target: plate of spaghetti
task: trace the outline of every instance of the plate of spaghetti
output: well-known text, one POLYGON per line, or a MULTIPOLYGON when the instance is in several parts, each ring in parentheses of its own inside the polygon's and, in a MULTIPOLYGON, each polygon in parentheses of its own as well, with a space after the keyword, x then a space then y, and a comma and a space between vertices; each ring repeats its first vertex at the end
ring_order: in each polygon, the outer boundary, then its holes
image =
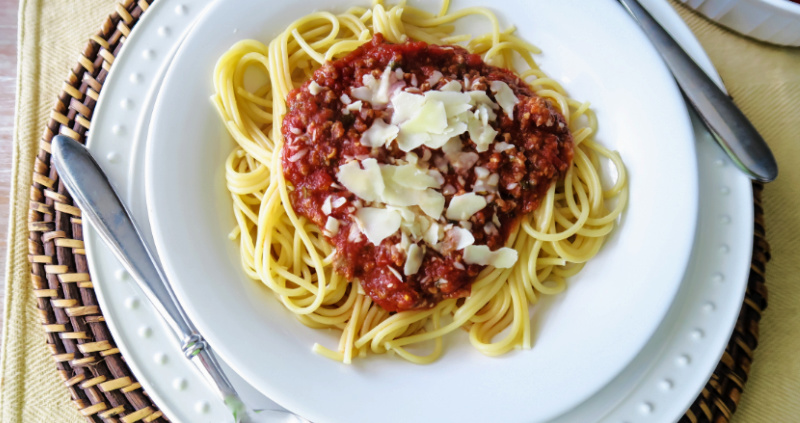
POLYGON ((197 22, 172 62, 155 106, 146 152, 147 205, 158 253, 184 307, 211 344, 230 365, 262 393, 313 421, 495 421, 545 421, 567 412, 603 388, 631 362, 662 321, 682 281, 694 240, 698 185, 693 131, 681 95, 656 53, 614 1, 514 2, 447 1, 434 11, 428 3, 335 1, 269 5, 253 0, 217 0, 197 22))

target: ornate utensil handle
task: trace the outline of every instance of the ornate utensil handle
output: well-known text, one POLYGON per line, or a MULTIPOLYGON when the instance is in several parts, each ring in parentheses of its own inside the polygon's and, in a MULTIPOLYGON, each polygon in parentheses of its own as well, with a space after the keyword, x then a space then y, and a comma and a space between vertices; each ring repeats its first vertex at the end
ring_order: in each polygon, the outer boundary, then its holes
POLYGON ((82 214, 112 250, 179 339, 183 353, 194 362, 218 391, 237 419, 245 415, 244 405, 203 338, 197 331, 178 302, 162 270, 143 241, 138 230, 127 209, 116 193, 106 175, 84 146, 67 137, 60 135, 52 139, 52 151, 55 166, 62 180, 81 209, 82 214))

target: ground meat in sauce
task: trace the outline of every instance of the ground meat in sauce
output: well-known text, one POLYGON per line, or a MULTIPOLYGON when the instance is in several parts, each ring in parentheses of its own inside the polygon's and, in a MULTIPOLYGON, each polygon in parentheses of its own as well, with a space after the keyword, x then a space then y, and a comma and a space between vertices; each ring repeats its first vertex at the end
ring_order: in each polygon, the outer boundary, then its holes
POLYGON ((441 151, 422 146, 413 151, 419 158, 427 158, 432 167, 438 166, 451 190, 443 190, 446 206, 454 195, 471 192, 476 180, 474 167, 481 166, 500 176, 496 191, 486 196, 488 205, 470 218, 470 230, 475 238, 475 245, 488 245, 493 251, 503 246, 519 217, 536 209, 547 190, 570 166, 573 153, 573 142, 564 118, 549 101, 534 94, 528 85, 510 71, 485 64, 480 57, 457 46, 439 46, 418 42, 392 44, 385 42, 381 34, 376 34, 372 40, 342 59, 327 63, 313 74, 313 78, 287 96, 288 111, 283 121, 282 132, 285 138, 282 161, 284 175, 291 184, 290 200, 295 211, 323 228, 330 215, 341 222, 338 232, 328 238, 337 251, 335 267, 349 279, 358 278, 364 290, 375 302, 388 311, 430 308, 443 299, 469 296, 471 282, 484 266, 465 264, 461 252, 446 248, 440 253, 428 248, 419 271, 412 276, 403 276, 405 254, 395 246, 400 240, 399 233, 384 239, 377 247, 360 235, 352 216, 362 201, 338 184, 336 177, 339 165, 347 158, 376 158, 379 163, 392 163, 406 155, 393 143, 373 151, 359 143, 361 135, 377 119, 391 120, 391 107, 374 107, 366 101, 360 111, 348 112, 343 100, 347 101, 352 88, 362 86, 362 76, 369 72, 378 79, 387 66, 402 69, 407 91, 418 93, 439 88, 451 80, 468 81, 470 89, 484 91, 494 100, 489 87, 491 81, 505 81, 519 100, 510 119, 501 111, 492 126, 499 132, 494 141, 510 144, 510 148, 498 153, 493 147, 479 154, 467 133, 462 134, 463 151, 477 152, 478 160, 473 167, 456 171, 441 151), (323 203, 330 195, 347 201, 327 215, 322 210, 323 203), (436 70, 443 75, 439 80, 431 79, 436 70), (312 81, 316 84, 313 95, 309 87, 312 81))

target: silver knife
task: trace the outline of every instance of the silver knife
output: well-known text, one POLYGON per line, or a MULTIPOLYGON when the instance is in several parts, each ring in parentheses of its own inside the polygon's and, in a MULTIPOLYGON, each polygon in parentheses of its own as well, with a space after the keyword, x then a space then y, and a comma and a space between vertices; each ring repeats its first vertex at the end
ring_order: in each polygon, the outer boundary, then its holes
POLYGON ((63 135, 57 135, 51 142, 53 161, 59 176, 81 209, 83 217, 90 223, 114 253, 179 339, 183 354, 195 363, 217 390, 233 415, 234 421, 244 423, 261 421, 265 422, 290 421, 308 422, 308 421, 286 410, 252 410, 248 409, 222 370, 219 363, 206 342, 192 323, 179 303, 160 266, 149 251, 127 209, 118 196, 107 177, 90 153, 83 145, 63 135))
POLYGON ((747 118, 733 102, 727 94, 723 92, 637 0, 618 0, 636 20, 659 52, 674 76, 685 96, 701 118, 715 139, 738 167, 752 179, 762 182, 770 182, 777 178, 778 168, 775 158, 765 141, 747 118))

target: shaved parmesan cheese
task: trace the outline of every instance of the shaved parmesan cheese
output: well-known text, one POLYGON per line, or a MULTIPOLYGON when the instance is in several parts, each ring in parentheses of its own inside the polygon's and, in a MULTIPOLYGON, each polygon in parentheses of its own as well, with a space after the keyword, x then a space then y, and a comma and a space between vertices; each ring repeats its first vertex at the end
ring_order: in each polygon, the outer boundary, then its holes
MULTIPOLYGON (((401 92, 393 97, 392 102, 395 111, 391 122, 400 126, 400 132, 397 139, 399 147, 406 152, 423 145, 433 149, 441 148, 448 140, 467 131, 471 107, 469 95, 461 93, 459 88, 458 91, 445 92, 441 91, 429 91, 422 95, 411 94, 406 92, 401 92)), ((456 83, 460 88, 460 83, 456 83)))
POLYGON ((519 100, 509 86, 505 82, 499 81, 491 81, 490 88, 495 95, 497 102, 509 118, 513 117, 514 106, 519 102, 519 100))
POLYGON ((457 137, 461 134, 467 131, 468 127, 466 123, 452 119, 448 119, 448 126, 445 131, 440 134, 435 134, 431 133, 429 140, 425 145, 433 149, 439 149, 453 137, 457 137))
MULTIPOLYGON (((499 180, 499 174, 491 174, 489 170, 483 167, 476 167, 474 170, 476 177, 475 183, 474 183, 471 191, 481 193, 496 191, 496 187, 499 180)), ((492 201, 487 199, 488 202, 492 201)))
POLYGON ((494 121, 497 117, 496 113, 490 107, 485 104, 479 104, 476 108, 474 115, 476 119, 480 120, 482 126, 488 125, 489 121, 494 121))
POLYGON ((412 118, 400 125, 401 134, 397 137, 399 147, 404 151, 409 151, 420 146, 430 139, 429 133, 441 134, 447 129, 448 123, 445 106, 442 102, 434 101, 426 101, 420 109, 416 112, 412 118))
POLYGON ((418 198, 420 191, 400 186, 394 182, 392 178, 388 175, 392 172, 390 166, 383 166, 382 169, 384 173, 383 177, 385 186, 385 189, 380 200, 385 204, 398 207, 404 207, 413 206, 418 204, 418 198))
POLYGON ((368 240, 375 245, 379 245, 382 240, 392 235, 400 229, 401 219, 400 214, 395 211, 370 207, 365 207, 358 210, 355 214, 355 219, 361 230, 367 237, 368 240))
POLYGON ((433 223, 436 223, 430 218, 425 216, 419 215, 416 221, 419 227, 423 232, 428 230, 433 223))
POLYGON ((348 234, 348 241, 351 242, 360 242, 361 238, 361 232, 358 225, 353 223, 350 227, 348 234))
POLYGON ((352 103, 347 106, 346 109, 348 111, 359 111, 360 113, 363 104, 361 100, 352 103))
POLYGON ((474 243, 475 239, 471 232, 466 229, 458 227, 453 227, 448 231, 448 235, 453 241, 455 245, 455 250, 460 250, 474 243))
POLYGON ((441 148, 450 163, 457 172, 469 169, 471 169, 479 159, 479 154, 472 152, 461 152, 462 144, 459 138, 452 138, 441 148))
POLYGON ((385 190, 385 186, 377 160, 370 158, 361 162, 364 168, 362 169, 358 162, 353 161, 340 166, 337 175, 339 182, 348 190, 364 200, 371 201, 376 201, 381 198, 385 190))
POLYGON ((462 86, 461 82, 455 80, 451 80, 441 87, 439 91, 445 92, 443 91, 452 91, 461 92, 463 87, 462 86))
POLYGON ((308 88, 310 93, 313 95, 317 95, 318 94, 322 91, 323 87, 319 85, 316 81, 312 80, 309 84, 308 88))
POLYGON ((337 234, 339 230, 340 225, 340 221, 332 217, 328 217, 324 229, 332 236, 337 234))
POLYGON ((424 190, 428 188, 439 188, 441 185, 436 178, 421 169, 415 165, 409 163, 408 165, 394 166, 391 176, 393 182, 401 186, 418 190, 424 190))
MULTIPOLYGON (((462 92, 463 87, 461 81, 450 81, 439 90, 418 94, 406 91, 402 72, 386 68, 378 80, 369 73, 361 77, 364 86, 351 90, 351 95, 358 100, 348 105, 346 110, 365 112, 362 101, 370 101, 373 106, 390 103, 391 123, 378 118, 362 135, 360 144, 374 148, 387 146, 395 139, 399 148, 407 153, 404 158, 391 157, 385 165, 368 155, 361 155, 339 167, 336 179, 359 198, 353 202, 354 219, 359 230, 357 234, 350 233, 350 237, 364 235, 375 245, 400 230, 401 240, 395 247, 408 255, 403 271, 409 276, 420 269, 415 254, 421 254, 420 240, 437 251, 466 249, 476 242, 470 231, 470 218, 488 204, 486 198, 473 192, 454 196, 446 210, 444 193, 449 196, 457 192, 451 185, 439 191, 446 181, 442 174, 451 165, 460 173, 459 180, 462 186, 479 159, 475 151, 462 151, 461 134, 468 133, 479 152, 488 151, 498 134, 491 125, 497 117, 495 110, 503 109, 509 115, 518 100, 505 82, 491 86, 499 105, 484 91, 462 92), (436 223, 443 217, 461 223, 461 227, 436 223), (431 150, 443 149, 445 157, 436 156, 431 164, 431 150), (411 151, 421 146, 427 146, 421 158, 411 151), (429 168, 433 163, 440 171, 429 168)), ((494 193, 500 177, 483 168, 477 168, 473 191, 494 193)), ((323 212, 328 213, 347 202, 342 198, 329 197, 323 205, 323 212)), ((351 98, 342 96, 343 103, 351 98)))
POLYGON ((323 202, 321 209, 324 214, 327 215, 331 214, 332 210, 332 200, 331 196, 328 196, 323 202))
POLYGON ((352 96, 357 99, 365 101, 371 102, 372 98, 372 92, 369 87, 365 86, 354 88, 351 91, 352 96))
POLYGON ((420 159, 424 162, 428 162, 430 159, 432 155, 432 153, 430 149, 425 149, 423 153, 423 157, 420 159))
POLYGON ((389 210, 395 211, 399 213, 404 221, 409 222, 414 222, 416 215, 415 213, 406 207, 387 206, 386 208, 389 210))
POLYGON ((499 142, 494 144, 494 150, 497 152, 502 152, 506 151, 515 147, 515 145, 504 142, 499 142))
POLYGON ((440 72, 441 71, 435 70, 427 80, 427 81, 431 86, 432 87, 436 85, 440 80, 443 76, 444 75, 440 72))
POLYGON ((484 208, 487 204, 485 198, 474 193, 468 193, 456 196, 451 199, 450 204, 447 209, 446 214, 447 219, 460 221, 467 220, 473 215, 484 208))
POLYGON ((424 94, 424 98, 429 102, 440 102, 444 104, 448 118, 458 118, 460 114, 468 111, 472 109, 472 105, 470 103, 470 98, 468 94, 461 93, 460 91, 455 92, 451 91, 429 91, 424 94))
POLYGON ((491 190, 489 186, 486 182, 486 180, 484 180, 478 179, 474 184, 472 188, 473 192, 480 193, 487 193, 491 190))
POLYGON ((401 242, 395 245, 401 250, 405 252, 407 252, 410 246, 410 241, 406 233, 405 232, 401 232, 401 242))
MULTIPOLYGON (((391 101, 393 110, 392 123, 400 126, 397 138, 398 147, 407 152, 424 145, 432 149, 443 148, 451 139, 456 138, 465 132, 469 132, 470 138, 475 142, 478 152, 486 152, 498 133, 489 124, 497 118, 493 110, 499 108, 484 91, 461 92, 462 88, 461 82, 453 80, 447 83, 439 90, 430 90, 421 95, 401 91, 393 94, 391 101)), ((497 86, 510 90, 506 84, 497 86)), ((512 91, 510 99, 517 100, 512 91)), ((371 82, 365 76, 365 85, 371 82)))
POLYGON ((469 264, 486 265, 490 265, 499 268, 509 268, 513 266, 518 259, 518 255, 517 251, 511 248, 504 247, 492 252, 489 247, 484 245, 470 245, 465 248, 463 256, 464 261, 469 264))
MULTIPOLYGON (((428 171, 428 175, 430 175, 435 180, 437 185, 436 186, 437 188, 444 184, 445 180, 444 176, 438 170, 432 169, 428 171)), ((430 150, 425 150, 428 151, 430 150)))
POLYGON ((359 100, 370 102, 374 105, 384 105, 388 103, 392 84, 399 82, 397 76, 392 72, 391 67, 387 66, 378 81, 370 74, 365 74, 362 78, 363 86, 351 89, 351 95, 359 100))
POLYGON ((419 158, 415 153, 411 152, 410 152, 405 155, 404 159, 408 164, 412 164, 416 165, 419 160, 419 158))
POLYGON ((403 221, 401 224, 401 234, 405 235, 410 238, 416 241, 422 239, 424 232, 420 226, 420 221, 413 220, 415 221, 403 221))
POLYGON ((391 266, 387 266, 388 270, 399 280, 402 282, 403 280, 402 275, 400 275, 400 273, 392 267, 391 266))
POLYGON ((408 131, 403 131, 403 127, 399 132, 398 137, 396 138, 399 148, 404 151, 410 151, 419 147, 425 144, 430 140, 429 134, 423 133, 412 133, 408 131))
POLYGON ((477 153, 471 151, 466 153, 460 153, 456 161, 452 163, 456 171, 463 170, 471 169, 477 163, 480 158, 477 153))
POLYGON ((290 156, 288 159, 289 162, 295 162, 299 160, 303 157, 308 153, 308 149, 303 149, 299 151, 290 156))
POLYGON ((432 189, 428 189, 420 196, 418 204, 422 211, 433 219, 437 219, 441 216, 444 209, 445 201, 444 197, 438 192, 432 189))
POLYGON ((412 275, 417 273, 422 263, 423 256, 423 252, 421 248, 416 244, 411 244, 408 249, 408 253, 406 261, 404 267, 404 274, 408 276, 412 275))
POLYGON ((434 178, 421 171, 415 169, 415 165, 406 165, 400 166, 382 165, 381 170, 385 188, 381 198, 383 202, 389 205, 404 207, 418 205, 423 212, 435 219, 439 218, 444 208, 444 197, 432 188, 440 188, 434 178), (401 175, 405 173, 409 180, 404 180, 402 176, 397 176, 399 168, 401 175))
POLYGON ((362 135, 360 142, 362 145, 375 148, 383 146, 389 143, 396 138, 399 131, 399 129, 396 125, 387 124, 381 119, 375 119, 372 125, 362 135))
MULTIPOLYGON (((361 162, 362 169, 358 162, 353 161, 340 166, 337 176, 342 185, 362 199, 389 207, 391 212, 395 213, 404 220, 410 222, 414 220, 416 214, 405 207, 416 206, 424 213, 434 219, 439 219, 444 209, 445 200, 443 195, 434 189, 440 187, 438 180, 414 164, 410 164, 398 166, 388 165, 378 165, 376 159, 370 158, 361 162)), ((329 206, 324 206, 324 210, 329 210, 329 206)), ((416 232, 413 228, 408 228, 409 231, 416 232)))
POLYGON ((432 246, 436 245, 441 238, 440 233, 441 226, 437 223, 433 222, 430 226, 425 232, 423 239, 428 245, 432 246))
POLYGON ((422 106, 426 99, 423 95, 412 94, 404 91, 398 93, 393 97, 391 102, 394 110, 394 113, 392 117, 392 123, 397 124, 401 123, 411 118, 422 106))
POLYGON ((390 66, 387 66, 384 71, 379 82, 374 98, 376 103, 385 104, 389 102, 389 88, 392 81, 390 80, 392 71, 390 66))
POLYGON ((483 91, 468 91, 467 93, 470 97, 470 104, 474 106, 478 106, 483 105, 487 106, 492 109, 497 109, 500 107, 495 103, 494 103, 488 95, 483 91))
POLYGON ((347 105, 351 103, 352 101, 352 100, 347 94, 343 94, 340 96, 340 100, 343 104, 347 105))

